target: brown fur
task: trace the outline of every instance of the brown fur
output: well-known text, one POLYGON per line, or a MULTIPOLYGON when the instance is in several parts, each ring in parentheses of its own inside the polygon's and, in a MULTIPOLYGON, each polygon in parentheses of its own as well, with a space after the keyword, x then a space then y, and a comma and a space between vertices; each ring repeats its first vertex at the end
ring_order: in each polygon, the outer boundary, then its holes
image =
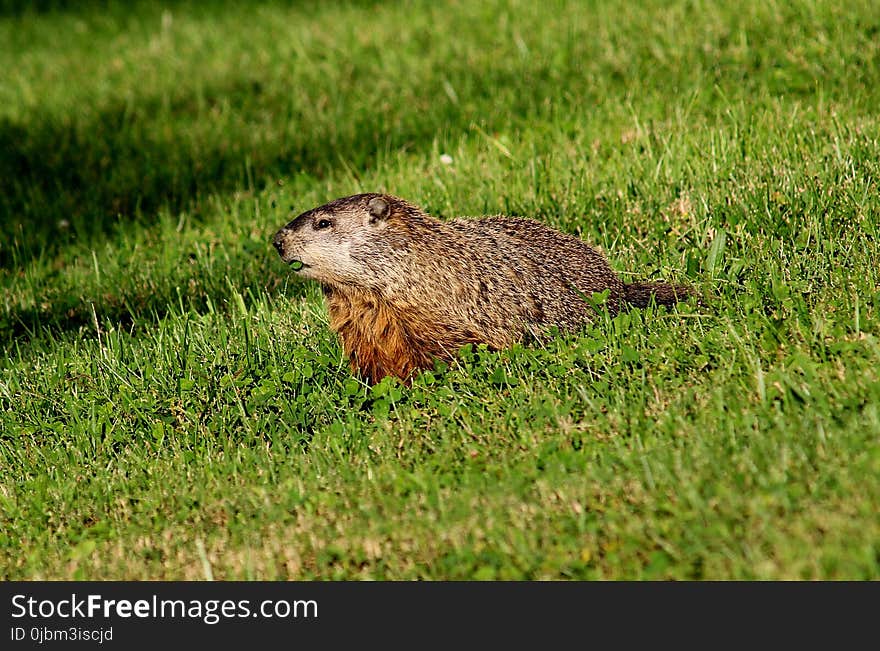
POLYGON ((320 281, 325 291, 332 329, 338 333, 353 370, 374 383, 389 375, 405 379, 418 370, 432 367, 435 358, 450 360, 463 345, 482 343, 499 350, 529 336, 540 337, 552 326, 569 331, 587 324, 598 311, 587 302, 594 293, 608 291, 605 307, 612 315, 625 306, 670 305, 690 295, 687 288, 661 283, 624 284, 599 252, 579 239, 530 220, 502 217, 439 221, 404 200, 389 195, 368 194, 342 198, 300 215, 276 233, 274 243, 284 261, 302 267, 300 275, 320 281))
POLYGON ((692 292, 687 287, 661 283, 633 283, 624 285, 624 298, 632 307, 643 308, 648 307, 653 300, 658 305, 670 306, 690 296, 692 292))

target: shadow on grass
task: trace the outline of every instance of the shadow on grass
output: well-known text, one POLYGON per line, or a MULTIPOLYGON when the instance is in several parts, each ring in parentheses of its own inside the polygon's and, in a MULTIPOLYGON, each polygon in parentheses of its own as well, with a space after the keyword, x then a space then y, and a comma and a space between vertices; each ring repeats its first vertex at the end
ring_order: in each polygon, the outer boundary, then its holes
POLYGON ((38 14, 56 11, 84 11, 105 10, 114 3, 108 0, 0 0, 0 16, 20 16, 30 14, 38 14))
MULTIPOLYGON (((118 227, 151 220, 162 207, 174 212, 187 209, 200 216, 200 197, 247 187, 251 182, 302 171, 318 176, 328 173, 338 161, 328 158, 328 152, 343 149, 349 157, 363 160, 369 156, 372 139, 359 132, 342 142, 331 142, 322 124, 311 130, 305 124, 295 131, 279 117, 269 127, 272 137, 265 137, 268 125, 259 122, 259 114, 279 109, 271 100, 265 102, 260 80, 239 79, 225 86, 209 88, 168 101, 157 97, 140 99, 135 106, 121 102, 83 118, 77 113, 60 117, 33 115, 27 125, 0 120, 0 231, 6 244, 0 244, 0 268, 24 264, 40 252, 50 254, 73 237, 90 242, 118 227), (210 112, 220 105, 242 107, 224 120, 210 121, 210 112)), ((362 125, 366 132, 381 128, 378 123, 362 125)), ((413 136, 425 134, 401 134, 401 141, 413 136)))
POLYGON ((185 313, 206 314, 210 311, 233 312, 238 309, 233 306, 240 298, 248 309, 264 296, 280 300, 297 300, 305 297, 308 291, 306 282, 292 280, 286 283, 281 265, 274 260, 269 260, 261 269, 268 270, 265 276, 235 288, 240 297, 234 296, 230 288, 216 286, 194 292, 177 293, 177 288, 187 283, 183 280, 175 286, 175 279, 168 279, 160 291, 149 293, 121 287, 115 292, 87 298, 72 294, 58 297, 49 304, 12 310, 4 315, 0 313, 0 348, 8 352, 17 346, 41 339, 51 340, 69 333, 84 331, 92 333, 111 327, 132 333, 151 328, 166 317, 185 313))
MULTIPOLYGON (((50 261, 74 241, 81 252, 124 229, 143 228, 154 224, 160 211, 187 211, 197 222, 216 208, 208 198, 261 186, 278 178, 302 175, 318 179, 342 169, 358 173, 376 166, 384 154, 425 147, 450 127, 465 132, 473 119, 491 131, 494 122, 521 119, 535 112, 540 97, 554 93, 558 83, 542 67, 524 72, 513 67, 474 71, 468 61, 451 61, 440 74, 427 69, 422 76, 399 81, 405 88, 374 83, 381 70, 366 56, 339 63, 346 71, 331 79, 314 77, 308 90, 272 77, 272 71, 257 67, 218 79, 179 84, 171 89, 135 89, 101 105, 74 104, 62 111, 36 111, 19 118, 0 119, 0 267, 10 278, 37 259, 50 261), (448 82, 468 90, 459 103, 445 101, 448 82), (505 102, 500 107, 494 93, 505 88, 505 102), (408 101, 388 101, 400 92, 408 101)), ((132 325, 168 314, 174 282, 188 282, 184 271, 179 278, 156 278, 158 284, 169 285, 162 292, 131 286, 117 288, 113 298, 87 305, 77 296, 45 296, 40 307, 0 313, 0 342, 31 340, 38 332, 75 330, 103 320, 132 325)), ((193 299, 194 310, 223 297, 226 290, 218 282, 193 299)), ((239 280, 265 282, 267 276, 235 274, 239 280)), ((276 279, 284 272, 266 264, 260 268, 276 279)), ((275 255, 267 241, 264 255, 275 255)))
MULTIPOLYGON (((31 14, 41 14, 56 12, 74 15, 98 12, 121 12, 135 10, 142 11, 144 7, 156 9, 160 11, 182 7, 190 9, 197 7, 201 9, 216 9, 228 4, 227 0, 166 0, 159 5, 151 0, 0 0, 0 16, 19 17, 31 14)), ((322 0, 300 0, 300 4, 317 4, 322 0)), ((294 4, 295 0, 287 0, 275 4, 294 4)), ((362 2, 362 4, 373 4, 370 2, 362 2)))
MULTIPOLYGON (((259 79, 238 79, 225 84, 177 95, 171 102, 157 97, 140 98, 134 107, 121 102, 90 114, 72 111, 61 117, 33 114, 25 125, 0 119, 0 267, 10 276, 38 259, 50 260, 74 242, 80 250, 112 236, 117 230, 148 227, 157 221, 160 210, 187 210, 197 222, 208 209, 207 197, 248 189, 291 174, 305 174, 319 179, 341 165, 360 171, 374 166, 379 148, 395 150, 429 143, 443 124, 443 114, 412 115, 389 134, 385 124, 388 115, 363 111, 350 119, 343 130, 326 120, 310 125, 298 124, 279 114, 270 125, 272 137, 265 137, 267 125, 257 118, 279 109, 278 87, 267 93, 259 79), (205 126, 206 115, 217 105, 237 107, 225 122, 205 126)), ((0 312, 0 345, 29 341, 41 335, 73 331, 108 320, 128 329, 164 316, 173 310, 175 281, 187 284, 186 269, 179 278, 155 278, 164 291, 116 287, 113 297, 85 304, 77 294, 49 298, 40 307, 0 312)), ((244 283, 262 284, 270 295, 276 291, 283 271, 267 238, 264 248, 232 252, 230 265, 247 265, 252 256, 265 256, 258 273, 230 267, 228 271, 244 283)), ((193 309, 202 310, 209 300, 218 304, 229 295, 225 287, 215 287, 191 299, 193 309)))
MULTIPOLYGON (((531 104, 525 91, 507 111, 481 106, 465 111, 445 101, 425 100, 423 108, 380 101, 368 82, 374 73, 366 66, 345 82, 347 93, 333 106, 318 111, 294 98, 297 90, 253 75, 195 88, 175 88, 173 96, 145 96, 95 109, 74 107, 61 115, 33 113, 25 121, 0 118, 0 269, 19 268, 40 254, 51 256, 73 239, 87 243, 98 242, 115 229, 149 225, 163 207, 174 213, 186 209, 197 221, 203 214, 204 200, 212 195, 247 189, 257 190, 272 180, 301 174, 320 179, 342 168, 359 172, 373 168, 384 153, 421 148, 453 126, 466 131, 472 115, 522 115, 531 104), (343 108, 353 104, 363 108, 349 112, 343 108)), ((522 83, 510 71, 488 73, 480 84, 478 104, 489 104, 492 90, 522 83)), ((406 90, 410 96, 429 98, 443 97, 442 79, 412 79, 406 90)), ((318 100, 326 102, 331 90, 317 88, 318 100)))

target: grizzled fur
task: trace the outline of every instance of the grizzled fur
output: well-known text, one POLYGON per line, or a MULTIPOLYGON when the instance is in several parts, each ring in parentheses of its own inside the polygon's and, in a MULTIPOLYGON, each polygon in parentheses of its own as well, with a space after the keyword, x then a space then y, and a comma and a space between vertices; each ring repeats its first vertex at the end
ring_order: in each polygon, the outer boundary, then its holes
POLYGON ((596 313, 587 300, 594 293, 608 291, 605 307, 613 314, 628 304, 643 308, 652 301, 669 306, 689 294, 684 288, 661 283, 624 284, 599 252, 579 239, 530 220, 502 216, 439 221, 402 199, 383 194, 363 194, 342 198, 302 214, 278 231, 273 242, 284 262, 291 263, 301 276, 320 281, 327 299, 331 328, 339 334, 353 369, 373 383, 390 374, 405 379, 417 370, 432 367, 434 358, 449 359, 466 343, 482 343, 499 350, 530 335, 538 337, 552 326, 569 331, 585 325, 596 313))

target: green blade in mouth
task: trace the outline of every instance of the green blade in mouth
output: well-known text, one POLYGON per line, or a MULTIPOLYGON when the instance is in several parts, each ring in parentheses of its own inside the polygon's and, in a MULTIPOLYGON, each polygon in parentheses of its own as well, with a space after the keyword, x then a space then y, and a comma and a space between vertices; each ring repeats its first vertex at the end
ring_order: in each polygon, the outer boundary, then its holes
POLYGON ((298 271, 302 269, 304 266, 303 262, 299 260, 295 260, 290 263, 290 265, 294 271, 298 271))

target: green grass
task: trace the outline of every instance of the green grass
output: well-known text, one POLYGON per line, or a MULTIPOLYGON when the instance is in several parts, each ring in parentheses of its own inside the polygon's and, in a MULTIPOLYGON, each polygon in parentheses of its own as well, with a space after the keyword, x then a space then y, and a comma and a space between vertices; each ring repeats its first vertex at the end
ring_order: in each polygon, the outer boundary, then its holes
POLYGON ((880 17, 873 2, 691 2, 170 3, 166 9, 122 2, 35 12, 6 8, 0 19, 0 265, 0 577, 7 579, 199 579, 207 562, 215 578, 532 579, 552 578, 880 579, 880 116, 880 17), (293 280, 268 241, 292 215, 348 193, 387 190, 442 216, 505 213, 535 217, 601 246, 626 278, 665 278, 699 287, 708 304, 629 313, 545 345, 492 353, 476 348, 407 387, 386 381, 371 389, 352 377, 328 323, 318 287, 293 280))

